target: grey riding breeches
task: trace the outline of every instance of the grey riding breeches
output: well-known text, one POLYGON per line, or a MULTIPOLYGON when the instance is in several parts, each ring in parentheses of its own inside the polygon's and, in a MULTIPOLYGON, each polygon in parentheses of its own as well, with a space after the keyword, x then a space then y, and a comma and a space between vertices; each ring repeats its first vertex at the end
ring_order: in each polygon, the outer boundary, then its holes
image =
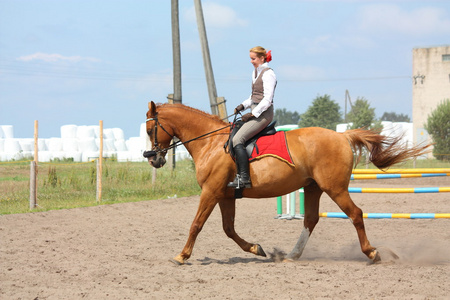
MULTIPOLYGON (((243 144, 261 131, 270 124, 273 119, 274 113, 273 104, 257 118, 254 118, 243 124, 236 134, 233 138, 232 143, 233 141, 233 147, 239 144, 243 144)), ((256 104, 251 107, 252 110, 256 105, 256 104)))

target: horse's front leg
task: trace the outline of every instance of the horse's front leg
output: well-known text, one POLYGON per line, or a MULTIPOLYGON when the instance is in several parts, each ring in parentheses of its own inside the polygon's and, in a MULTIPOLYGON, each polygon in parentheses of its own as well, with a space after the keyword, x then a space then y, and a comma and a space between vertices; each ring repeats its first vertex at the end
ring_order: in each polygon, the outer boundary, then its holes
POLYGON ((202 191, 200 198, 200 201, 197 213, 191 225, 188 239, 181 253, 171 260, 173 262, 180 265, 185 264, 186 260, 190 258, 196 239, 198 235, 202 229, 204 224, 210 215, 214 208, 217 203, 217 201, 213 194, 208 192, 202 191))
POLYGON ((259 244, 251 244, 244 240, 236 233, 234 225, 235 219, 235 198, 225 198, 219 202, 220 209, 221 209, 223 229, 228 237, 234 240, 244 251, 252 253, 258 255, 266 257, 265 252, 259 244))

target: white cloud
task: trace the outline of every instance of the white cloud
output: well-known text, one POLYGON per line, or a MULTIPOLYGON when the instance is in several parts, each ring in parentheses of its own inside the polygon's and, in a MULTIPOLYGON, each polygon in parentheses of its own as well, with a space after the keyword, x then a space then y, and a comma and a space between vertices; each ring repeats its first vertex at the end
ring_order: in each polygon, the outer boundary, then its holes
POLYGON ((26 62, 35 61, 33 60, 48 62, 59 62, 63 61, 68 62, 73 62, 75 63, 84 61, 91 62, 98 62, 101 60, 94 58, 90 57, 74 56, 64 56, 60 54, 52 54, 42 53, 38 52, 33 54, 19 57, 17 60, 26 62))
MULTIPOLYGON (((232 8, 212 2, 206 2, 202 4, 203 12, 206 26, 216 27, 217 28, 225 28, 238 26, 240 27, 245 26, 249 23, 246 20, 239 18, 236 12, 232 8)), ((186 11, 185 15, 186 19, 192 22, 196 22, 196 14, 194 6, 186 11)))
POLYGON ((363 31, 378 33, 396 33, 419 36, 434 34, 450 33, 450 18, 445 10, 434 7, 423 7, 407 11, 397 5, 391 4, 375 4, 365 6, 358 13, 356 27, 363 31))

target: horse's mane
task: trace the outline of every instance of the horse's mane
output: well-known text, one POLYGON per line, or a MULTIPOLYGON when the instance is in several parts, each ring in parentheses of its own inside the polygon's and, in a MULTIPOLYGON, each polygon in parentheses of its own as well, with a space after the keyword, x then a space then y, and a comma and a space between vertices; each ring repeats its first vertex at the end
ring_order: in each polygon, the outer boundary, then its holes
POLYGON ((157 103, 157 107, 160 108, 179 108, 185 110, 186 110, 195 114, 198 114, 202 116, 220 124, 226 124, 228 123, 222 120, 217 116, 208 113, 192 107, 181 104, 157 103))

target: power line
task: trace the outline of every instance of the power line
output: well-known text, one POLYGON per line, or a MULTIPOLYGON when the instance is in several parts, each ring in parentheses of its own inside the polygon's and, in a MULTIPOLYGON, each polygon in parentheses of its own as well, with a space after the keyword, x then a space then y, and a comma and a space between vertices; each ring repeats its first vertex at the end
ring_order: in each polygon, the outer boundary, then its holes
POLYGON ((327 78, 321 79, 317 78, 313 79, 283 79, 283 81, 307 82, 322 81, 352 81, 369 80, 367 81, 374 80, 380 80, 401 79, 413 79, 411 78, 413 77, 404 75, 402 76, 389 76, 369 77, 361 77, 341 78, 327 78))
MULTIPOLYGON (((163 82, 170 81, 172 77, 172 73, 157 73, 137 72, 132 70, 116 69, 102 69, 91 67, 77 67, 56 65, 51 65, 40 63, 34 63, 28 66, 14 62, 4 62, 0 61, 0 75, 4 74, 22 76, 32 76, 73 79, 98 80, 113 80, 136 81, 142 81, 163 82)), ((341 77, 337 78, 296 78, 279 76, 280 81, 287 82, 327 82, 350 81, 363 81, 386 80, 392 80, 407 79, 412 80, 412 77, 407 75, 400 75, 396 76, 341 77)), ((248 76, 237 76, 222 76, 218 77, 218 81, 226 82, 241 81, 246 80, 248 76)), ((205 80, 205 77, 201 75, 188 75, 184 74, 182 80, 190 81, 205 80)))

